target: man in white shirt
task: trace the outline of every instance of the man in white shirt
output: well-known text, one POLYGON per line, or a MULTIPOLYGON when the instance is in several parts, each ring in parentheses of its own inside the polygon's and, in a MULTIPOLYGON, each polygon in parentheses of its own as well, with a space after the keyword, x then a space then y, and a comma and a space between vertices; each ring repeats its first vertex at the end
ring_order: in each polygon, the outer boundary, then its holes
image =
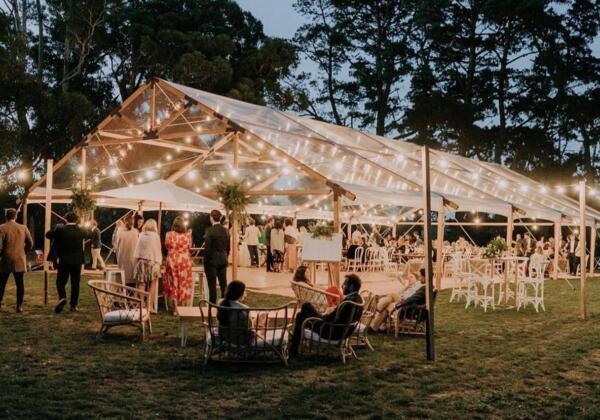
POLYGON ((249 218, 249 224, 246 229, 245 234, 245 239, 249 252, 252 266, 258 267, 259 265, 258 249, 260 232, 257 226, 255 226, 255 222, 253 218, 249 218))

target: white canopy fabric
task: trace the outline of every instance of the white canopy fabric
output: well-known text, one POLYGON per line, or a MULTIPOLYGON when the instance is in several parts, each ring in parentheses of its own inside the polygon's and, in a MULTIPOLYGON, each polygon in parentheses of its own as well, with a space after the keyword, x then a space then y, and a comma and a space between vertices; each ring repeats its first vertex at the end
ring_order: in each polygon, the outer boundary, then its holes
MULTIPOLYGON (((398 191, 419 190, 421 182, 421 146, 362 132, 346 127, 341 127, 220 96, 167 81, 163 81, 179 91, 235 122, 248 131, 264 140, 333 181, 362 197, 361 202, 372 199, 372 204, 393 202, 394 206, 401 200, 389 200, 389 194, 398 191), (359 185, 367 185, 373 192, 363 192, 359 185)), ((575 219, 579 216, 577 203, 569 197, 502 166, 432 150, 430 159, 432 192, 449 199, 460 205, 458 211, 476 211, 508 215, 513 207, 527 214, 520 217, 556 220, 563 216, 575 219)), ((591 220, 600 220, 600 212, 588 206, 586 215, 591 220)), ((421 207, 410 196, 401 196, 409 202, 421 207)))
POLYGON ((147 211, 158 210, 161 205, 163 210, 172 210, 189 211, 208 212, 214 209, 221 209, 222 205, 217 201, 212 200, 180 187, 168 181, 162 180, 158 180, 144 184, 134 185, 127 187, 99 192, 98 205, 111 204, 119 204, 114 199, 120 200, 121 204, 137 205, 135 203, 141 203, 142 208, 147 211))
MULTIPOLYGON (((382 188, 365 186, 343 182, 339 182, 340 186, 356 195, 356 199, 352 201, 345 199, 344 202, 348 205, 373 205, 388 206, 407 207, 420 208, 423 203, 423 194, 417 191, 394 191, 386 190, 382 188)), ((443 204, 443 197, 436 193, 431 193, 431 203, 432 209, 439 209, 443 204)))

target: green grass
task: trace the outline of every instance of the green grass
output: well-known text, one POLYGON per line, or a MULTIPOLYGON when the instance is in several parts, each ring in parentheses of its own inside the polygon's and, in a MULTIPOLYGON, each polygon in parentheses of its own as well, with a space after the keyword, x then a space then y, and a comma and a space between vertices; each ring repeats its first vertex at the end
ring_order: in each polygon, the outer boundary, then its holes
MULTIPOLYGON (((51 307, 42 305, 42 283, 39 276, 29 275, 26 281, 27 288, 25 314, 14 315, 14 287, 8 287, 0 317, 0 418, 161 417, 246 417, 269 418, 292 417, 324 418, 343 417, 384 418, 409 417, 541 417, 600 417, 600 281, 591 281, 589 285, 590 320, 581 321, 577 318, 579 294, 562 281, 547 281, 546 312, 504 310, 485 313, 479 309, 464 310, 463 304, 448 304, 448 292, 440 293, 436 315, 436 363, 426 362, 424 340, 412 338, 395 339, 391 336, 375 336, 372 341, 377 351, 359 350, 359 360, 351 360, 344 366, 337 360, 293 360, 287 369, 279 366, 210 364, 203 375, 199 329, 193 332, 187 348, 179 348, 176 318, 162 313, 154 318, 154 333, 147 342, 141 343, 134 328, 113 329, 102 341, 95 338, 98 327, 97 311, 87 286, 82 288, 82 313, 54 315, 51 307)), ((274 296, 249 294, 250 305, 282 303, 289 299, 274 296)))

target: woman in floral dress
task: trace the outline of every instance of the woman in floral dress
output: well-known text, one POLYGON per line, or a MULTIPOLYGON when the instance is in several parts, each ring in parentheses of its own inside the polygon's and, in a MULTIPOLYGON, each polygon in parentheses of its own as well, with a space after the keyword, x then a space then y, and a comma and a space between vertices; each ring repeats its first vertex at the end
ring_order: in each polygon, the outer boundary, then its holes
POLYGON ((191 231, 187 231, 182 216, 177 216, 173 223, 171 231, 167 232, 165 239, 165 244, 167 251, 167 256, 165 262, 165 272, 163 278, 163 293, 166 299, 171 299, 175 306, 188 301, 192 298, 192 263, 190 253, 190 249, 192 245, 192 240, 191 231))

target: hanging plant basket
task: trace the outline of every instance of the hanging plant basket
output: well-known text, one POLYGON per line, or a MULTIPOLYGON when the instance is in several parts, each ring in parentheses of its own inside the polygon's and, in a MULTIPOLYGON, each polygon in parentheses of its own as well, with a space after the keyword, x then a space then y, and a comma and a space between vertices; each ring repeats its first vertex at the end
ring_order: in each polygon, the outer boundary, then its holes
POLYGON ((224 207, 229 218, 234 219, 240 222, 244 221, 247 217, 247 208, 249 204, 249 196, 247 195, 247 191, 242 182, 221 182, 215 187, 215 191, 224 207))
POLYGON ((72 191, 71 209, 80 219, 84 220, 92 218, 94 211, 96 207, 96 202, 91 196, 90 190, 84 189, 77 189, 72 191))

